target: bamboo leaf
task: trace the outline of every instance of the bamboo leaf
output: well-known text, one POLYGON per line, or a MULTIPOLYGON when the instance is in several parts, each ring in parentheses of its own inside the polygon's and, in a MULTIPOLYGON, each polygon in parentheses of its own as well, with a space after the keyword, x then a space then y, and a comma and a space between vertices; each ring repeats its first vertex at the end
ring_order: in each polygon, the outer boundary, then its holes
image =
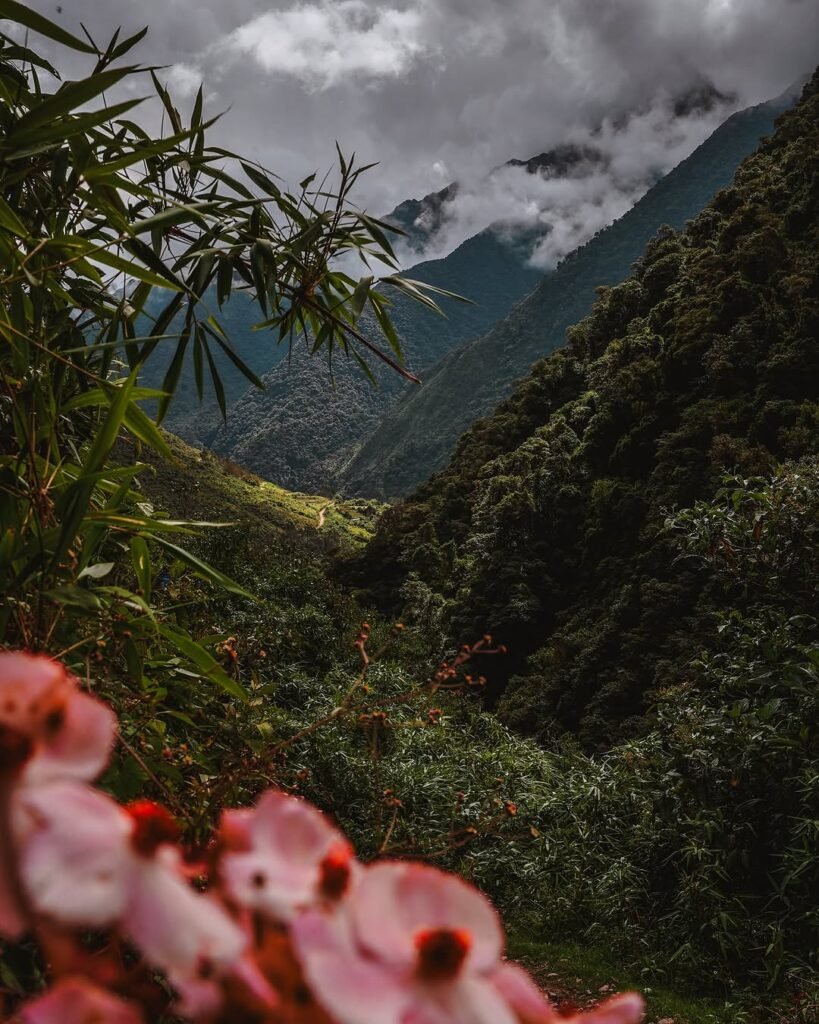
POLYGON ((177 648, 188 660, 194 664, 201 674, 212 680, 226 692, 235 697, 244 701, 248 699, 247 694, 243 687, 229 676, 210 653, 197 643, 185 632, 166 623, 159 623, 158 628, 161 634, 177 648))
POLYGON ((66 31, 56 24, 33 10, 28 6, 12 0, 0 0, 0 18, 15 22, 41 34, 52 40, 77 51, 92 54, 96 53, 95 48, 66 31))
MULTIPOLYGON (((93 99, 129 75, 134 74, 138 69, 133 66, 95 73, 87 78, 65 84, 57 92, 38 103, 19 119, 8 135, 7 142, 13 146, 17 137, 32 129, 52 122, 93 99)), ((2 14, 2 0, 0 0, 0 14, 2 14)))
POLYGON ((104 563, 98 563, 86 567, 78 574, 77 579, 80 580, 84 578, 101 579, 110 573, 115 567, 115 562, 106 562, 104 563))
POLYGON ((139 587, 145 600, 150 602, 152 589, 152 563, 148 544, 144 537, 138 535, 131 538, 130 547, 132 562, 139 587))
POLYGON ((221 588, 239 596, 254 600, 254 595, 224 574, 185 549, 182 548, 163 537, 157 536, 155 541, 193 569, 197 574, 214 583, 221 588))

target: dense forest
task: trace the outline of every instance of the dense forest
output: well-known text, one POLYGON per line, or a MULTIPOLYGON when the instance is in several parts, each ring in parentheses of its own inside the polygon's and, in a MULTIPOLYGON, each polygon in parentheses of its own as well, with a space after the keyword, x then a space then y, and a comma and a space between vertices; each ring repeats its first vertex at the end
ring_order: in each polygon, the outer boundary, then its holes
POLYGON ((636 872, 651 899, 631 911, 644 928, 673 931, 686 916, 690 924, 673 957, 694 960, 706 948, 737 970, 777 974, 800 950, 815 949, 816 859, 817 657, 817 506, 819 281, 816 262, 819 197, 819 77, 813 77, 797 109, 782 116, 774 134, 684 231, 664 230, 652 241, 629 280, 603 291, 592 315, 571 330, 569 345, 538 364, 512 397, 463 436, 449 465, 406 501, 385 511, 373 542, 349 572, 374 595, 455 641, 487 628, 511 653, 488 671, 487 702, 510 727, 557 751, 575 743, 589 751, 615 749, 602 760, 619 778, 597 783, 600 802, 623 800, 600 812, 600 848, 610 851, 596 872, 636 872), (640 849, 642 828, 649 829, 658 845, 640 849))

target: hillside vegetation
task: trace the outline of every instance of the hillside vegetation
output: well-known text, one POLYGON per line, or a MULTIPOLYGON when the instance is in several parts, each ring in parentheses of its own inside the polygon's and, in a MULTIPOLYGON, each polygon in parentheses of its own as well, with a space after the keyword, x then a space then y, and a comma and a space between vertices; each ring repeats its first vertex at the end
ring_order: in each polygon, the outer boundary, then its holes
MULTIPOLYGON (((285 486, 334 494, 342 471, 402 391, 403 380, 386 368, 374 368, 375 387, 352 360, 337 357, 329 370, 326 360, 312 358, 301 344, 262 377, 265 391, 249 387, 231 409, 226 423, 212 419, 212 430, 203 440, 216 451, 285 486)), ((487 329, 539 281, 541 273, 525 266, 521 253, 490 230, 468 240, 447 257, 417 265, 406 272, 406 276, 465 296, 470 303, 445 301, 446 319, 409 301, 398 298, 391 309, 408 367, 423 379, 426 369, 459 343, 487 329)), ((374 326, 364 317, 365 331, 374 326)))
POLYGON ((351 571, 386 606, 401 592, 404 611, 432 633, 458 641, 480 624, 511 649, 507 658, 490 666, 489 697, 503 722, 557 753, 561 777, 552 776, 538 804, 553 853, 549 920, 571 929, 582 916, 608 934, 642 932, 678 965, 717 964, 736 977, 816 977, 817 813, 819 625, 814 613, 819 571, 819 274, 819 73, 795 110, 782 115, 775 132, 681 234, 666 228, 651 242, 630 279, 601 293, 593 314, 570 331, 569 346, 540 362, 508 401, 464 435, 450 464, 403 504, 385 511, 375 539, 351 571), (583 864, 570 869, 570 832, 577 826, 593 841, 574 839, 583 864), (598 756, 571 760, 578 743, 598 756))
POLYGON ((776 117, 794 101, 789 93, 779 99, 735 114, 686 160, 655 185, 630 211, 564 260, 555 271, 545 275, 536 288, 488 332, 452 350, 426 375, 422 388, 404 389, 400 403, 387 415, 340 478, 343 492, 391 498, 404 496, 447 462, 460 435, 477 419, 490 413, 499 402, 507 398, 535 361, 565 343, 567 329, 590 312, 599 286, 619 284, 643 252, 647 243, 663 224, 679 229, 702 209, 718 190, 729 184, 741 160, 755 149, 761 137, 772 131, 776 117))
MULTIPOLYGON (((518 938, 512 949, 531 960, 560 998, 589 999, 575 975, 588 971, 610 983, 624 972, 616 962, 638 964, 651 985, 652 1020, 673 1014, 676 1023, 767 1019, 753 988, 801 992, 793 1021, 816 1004, 815 963, 803 953, 815 949, 816 793, 811 781, 819 764, 816 729, 819 656, 815 619, 791 614, 819 581, 819 462, 787 466, 774 479, 733 483, 713 500, 679 512, 670 527, 672 557, 688 559, 726 608, 746 591, 745 610, 726 614, 718 650, 698 653, 683 684, 664 686, 654 720, 641 737, 591 757, 564 741, 549 750, 513 734, 481 706, 461 672, 487 672, 505 656, 474 653, 457 675, 458 689, 430 689, 436 651, 434 630, 417 626, 401 631, 363 608, 328 576, 328 558, 353 552, 370 531, 375 508, 355 502, 337 507, 321 529, 314 514, 325 499, 290 494, 170 438, 176 462, 158 462, 144 489, 159 513, 232 518, 235 527, 203 536, 196 551, 259 596, 255 603, 218 593, 180 563, 169 563, 163 601, 248 691, 248 701, 238 703, 179 674, 167 694, 148 690, 136 706, 125 700, 126 738, 141 755, 121 758, 109 782, 127 794, 154 788, 143 766, 150 763, 162 785, 187 796, 186 817, 198 829, 214 802, 243 800, 271 780, 330 809, 365 853, 421 856, 459 871, 493 895, 518 938), (371 661, 365 686, 348 699, 362 662, 353 642, 367 616, 371 661), (670 995, 691 984, 718 997, 711 1006, 670 995), (730 544, 737 558, 713 557, 716 537, 730 544), (748 543, 759 522, 766 524, 762 550, 748 543), (588 948, 608 945, 603 968, 588 948)), ((438 646, 437 655, 452 660, 455 647, 438 646)))
POLYGON ((571 330, 569 346, 541 362, 508 401, 464 435, 449 466, 385 516, 367 568, 372 578, 390 586, 407 579, 414 602, 437 608, 448 630, 459 635, 480 623, 503 638, 513 652, 507 673, 495 676, 493 690, 506 720, 527 731, 546 735, 556 726, 578 732, 591 744, 606 744, 645 707, 644 696, 672 677, 684 676, 691 653, 691 634, 715 607, 688 564, 674 561, 665 522, 668 512, 714 493, 723 474, 736 470, 746 475, 768 471, 778 459, 799 457, 817 450, 817 180, 817 95, 814 81, 797 111, 784 116, 774 137, 741 167, 734 181, 680 235, 667 228, 652 241, 630 279, 603 292, 592 315, 571 330))
MULTIPOLYGON (((403 506, 294 493, 163 432, 150 413, 180 388, 223 387, 214 352, 239 360, 211 308, 243 281, 274 330, 302 325, 335 354, 398 356, 384 289, 407 295, 405 279, 353 279, 338 269, 342 253, 393 267, 380 227, 348 201, 359 171, 340 153, 336 191, 282 192, 265 169, 210 145, 201 89, 185 126, 166 87, 152 78, 164 135, 154 138, 130 118, 140 100, 108 101, 115 85, 126 96, 139 66, 120 63, 144 38, 79 39, 25 5, 8 2, 0 49, 2 145, 0 184, 0 1013, 13 1019, 130 1019, 163 1020, 173 992, 200 1003, 188 1017, 226 1020, 317 1019, 302 950, 289 940, 314 911, 325 924, 350 922, 363 887, 337 836, 305 855, 299 828, 263 825, 262 807, 243 813, 265 790, 304 821, 306 798, 337 818, 363 859, 410 859, 454 870, 494 898, 514 937, 509 954, 530 964, 565 1008, 639 979, 649 995, 647 1024, 814 1024, 819 1006, 819 729, 819 632, 814 607, 819 575, 819 464, 816 385, 819 74, 773 136, 682 235, 667 229, 650 244, 630 281, 604 291, 595 311, 500 409, 465 435, 451 466, 403 506), (86 58, 88 76, 64 81, 44 56, 17 41, 32 32, 86 58), (181 317, 161 393, 137 384, 181 317), (253 850, 268 835, 245 877, 253 899, 236 895, 224 866, 253 850), (384 346, 375 351, 358 331, 364 305, 378 315, 384 346), (264 907, 280 885, 289 911, 264 907)), ((494 929, 479 893, 458 912, 464 885, 411 888, 422 908, 456 890, 452 917, 405 921, 413 985, 443 998, 481 979, 457 974, 471 949, 495 948, 494 929)), ((372 1006, 339 1015, 332 991, 319 997, 329 1016, 367 1021, 372 1006)), ((440 879, 424 865, 392 864, 387 872, 440 879)), ((452 1020, 479 1013, 472 999, 453 1005, 452 1020)), ((397 899, 387 917, 396 924, 406 907, 397 899)))
MULTIPOLYGON (((170 780, 180 771, 192 798, 205 807, 214 791, 235 800, 271 777, 333 810, 363 850, 428 857, 461 871, 492 895, 525 941, 604 943, 651 975, 686 978, 733 999, 747 986, 792 992, 791 1020, 809 1020, 816 1007, 817 808, 819 628, 811 610, 819 576, 819 431, 816 424, 818 77, 774 134, 682 234, 664 230, 649 246, 631 279, 601 295, 593 315, 571 331, 570 346, 545 359, 509 401, 465 435, 451 464, 405 504, 388 509, 362 557, 342 518, 335 540, 308 521, 322 501, 289 496, 254 479, 237 479, 212 456, 187 454, 178 470, 167 468, 146 489, 164 510, 237 519, 241 526, 206 541, 201 553, 263 599, 259 605, 205 590, 183 565, 171 600, 198 641, 234 667, 251 700, 238 708, 216 693, 183 700, 200 708, 192 724, 175 718, 148 751, 170 780), (434 665, 487 631, 493 655, 472 654, 453 692, 434 688, 434 665), (368 668, 366 688, 348 701, 359 660, 351 642, 366 615, 368 650, 387 649, 368 668), (355 600, 326 575, 325 547, 345 561, 361 592, 355 600), (484 674, 500 716, 482 710, 464 671, 484 674), (386 611, 407 613, 411 628, 401 632, 363 607, 375 597, 386 611), (280 533, 276 502, 302 519, 280 533), (197 496, 198 478, 214 485, 197 496)), ((354 505, 349 513, 363 530, 373 509, 354 505)), ((745 994, 733 1011, 738 1020, 755 998, 745 994)))

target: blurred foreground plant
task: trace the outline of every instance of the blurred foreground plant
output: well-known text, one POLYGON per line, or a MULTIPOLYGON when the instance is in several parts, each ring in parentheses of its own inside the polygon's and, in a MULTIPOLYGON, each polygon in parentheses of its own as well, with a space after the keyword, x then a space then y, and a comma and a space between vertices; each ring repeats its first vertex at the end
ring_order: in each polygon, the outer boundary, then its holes
POLYGON ((156 518, 136 479, 145 466, 115 464, 110 456, 119 439, 171 456, 156 423, 164 417, 186 359, 191 359, 200 397, 208 378, 223 412, 226 409, 217 361, 228 359, 258 386, 260 382, 232 349, 218 312, 239 288, 254 296, 267 337, 351 356, 368 371, 367 358, 382 359, 407 378, 384 284, 438 309, 427 288, 399 276, 385 225, 352 207, 349 196, 363 169, 339 154, 338 185, 307 178, 293 195, 260 166, 209 143, 201 88, 186 123, 153 69, 122 63, 146 33, 121 39, 118 31, 105 46, 75 36, 15 0, 0 2, 0 146, 0 643, 57 651, 80 651, 89 666, 114 635, 122 642, 129 674, 141 685, 146 642, 158 636, 198 675, 210 678, 238 698, 243 692, 207 651, 151 603, 156 580, 151 551, 180 562, 222 589, 249 597, 247 591, 176 543, 199 524, 156 518), (59 71, 27 41, 31 32, 87 57, 92 68, 85 78, 60 83, 59 71), (165 130, 155 136, 131 118, 143 100, 132 97, 152 85, 165 130), (147 359, 168 346, 172 352, 160 389, 140 388, 138 377, 147 359), (384 345, 365 337, 356 325, 366 307, 382 331, 384 345), (368 266, 374 261, 389 271, 377 282, 368 266), (365 264, 366 275, 356 280, 348 272, 356 262, 365 264), (143 410, 145 399, 157 403, 157 421, 143 410))
MULTIPOLYGON (((11 1019, 26 1024, 84 1024, 93 1019, 131 1024, 169 1012, 190 1020, 394 1024, 425 1020, 451 1024, 550 1024, 559 1016, 523 969, 503 960, 503 933, 498 915, 487 899, 460 879, 420 863, 384 860, 365 866, 356 861, 348 840, 312 805, 271 789, 251 808, 225 811, 215 837, 197 857, 179 847, 180 830, 167 810, 145 799, 123 807, 89 784, 105 764, 114 739, 115 719, 108 707, 81 692, 57 662, 27 654, 0 653, 0 935, 15 940, 32 933, 39 944, 52 988, 15 1012, 11 1019)), ((642 999, 626 993, 571 1019, 595 1024, 637 1024, 642 1015, 642 999)))

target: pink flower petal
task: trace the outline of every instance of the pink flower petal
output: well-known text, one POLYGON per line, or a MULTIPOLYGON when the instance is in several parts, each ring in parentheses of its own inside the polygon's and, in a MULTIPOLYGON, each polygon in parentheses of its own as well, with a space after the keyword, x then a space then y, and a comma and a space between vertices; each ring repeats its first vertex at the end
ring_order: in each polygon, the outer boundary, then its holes
POLYGON ((134 1007, 80 978, 63 980, 42 996, 23 1007, 17 1019, 23 1024, 109 1024, 143 1024, 142 1014, 134 1007))
POLYGON ((194 977, 205 964, 211 972, 225 970, 239 960, 248 944, 247 936, 212 897, 195 892, 182 877, 174 849, 167 847, 159 850, 153 859, 139 859, 132 869, 128 902, 122 918, 122 928, 141 950, 148 961, 163 969, 194 977))
POLYGON ((89 781, 97 777, 108 763, 114 739, 116 726, 115 716, 109 707, 94 698, 79 692, 72 692, 66 701, 62 726, 51 736, 46 736, 38 747, 32 760, 25 770, 23 781, 27 784, 38 784, 64 778, 72 778, 89 781))
POLYGON ((467 932, 472 942, 463 967, 467 970, 488 970, 498 963, 503 950, 503 934, 499 916, 488 900, 480 892, 458 877, 420 863, 383 861, 367 866, 357 887, 351 910, 358 939, 375 957, 408 967, 416 962, 416 937, 423 929, 452 929, 467 932))
MULTIPOLYGON (((446 1010, 441 1007, 427 1002, 426 1004, 413 1006, 402 1018, 402 1024, 453 1024, 452 1015, 446 1010)), ((456 1020, 454 1024, 459 1024, 456 1020)))
POLYGON ((71 678, 61 664, 47 657, 19 651, 0 652, 0 723, 28 735, 32 735, 35 725, 39 722, 47 702, 63 686, 72 685, 71 678))
POLYGON ((101 772, 108 760, 115 733, 115 719, 111 709, 99 701, 80 692, 76 681, 61 664, 47 657, 19 652, 0 652, 0 725, 30 741, 33 748, 19 780, 25 784, 42 783, 62 778, 92 779, 101 772))
POLYGON ((562 1021, 561 1024, 639 1024, 644 1014, 644 1000, 638 993, 623 993, 612 998, 592 1009, 562 1021))
POLYGON ((127 905, 130 861, 128 855, 129 819, 115 802, 101 793, 79 783, 60 782, 40 787, 27 787, 19 791, 15 799, 14 828, 21 854, 20 865, 21 875, 32 903, 39 912, 70 925, 103 926, 115 923, 127 905))
POLYGON ((238 960, 248 943, 245 934, 214 899, 194 892, 185 879, 177 849, 162 844, 149 856, 142 856, 133 847, 134 819, 110 798, 80 783, 64 782, 48 786, 23 788, 16 796, 15 829, 21 850, 21 874, 35 909, 65 924, 89 926, 117 925, 132 939, 154 966, 193 976, 205 964, 215 971, 238 960))
POLYGON ((276 851, 286 861, 320 860, 326 850, 340 838, 340 834, 320 811, 309 803, 276 790, 268 790, 257 802, 250 826, 251 834, 255 843, 276 851))
POLYGON ((309 911, 297 917, 292 924, 291 936, 307 980, 315 997, 339 1024, 404 1024, 412 1007, 412 993, 402 981, 399 973, 362 957, 355 948, 347 923, 342 914, 331 916, 315 911, 309 911))
POLYGON ((466 974, 442 994, 444 1003, 450 1013, 453 1024, 518 1024, 518 1018, 496 987, 484 977, 466 974))
POLYGON ((229 812, 223 817, 221 837, 228 850, 221 861, 221 874, 229 893, 241 906, 259 911, 275 921, 288 922, 298 910, 317 904, 325 896, 339 897, 348 885, 352 868, 352 850, 347 842, 320 811, 303 801, 273 790, 264 794, 252 812, 229 812), (329 856, 338 856, 340 872, 337 891, 322 893, 323 865, 329 856))
MULTIPOLYGON (((179 1016, 196 1020, 215 1016, 224 1003, 224 993, 220 978, 203 980, 169 971, 168 978, 178 995, 173 1011, 179 1016)), ((271 1010, 280 1004, 279 996, 262 974, 249 953, 231 967, 227 973, 242 983, 246 989, 260 1004, 271 1010)))
POLYGON ((491 976, 492 983, 521 1021, 525 1024, 548 1024, 556 1019, 555 1010, 526 971, 515 963, 503 962, 491 976))
POLYGON ((220 984, 215 980, 192 979, 186 976, 177 978, 170 974, 169 979, 177 993, 177 998, 173 1005, 174 1015, 190 1020, 209 1019, 213 1018, 221 1008, 224 1001, 224 996, 220 984))
POLYGON ((222 812, 219 827, 219 836, 224 850, 231 851, 247 851, 252 847, 251 830, 251 824, 253 820, 254 812, 252 808, 242 808, 240 809, 227 809, 222 812))

